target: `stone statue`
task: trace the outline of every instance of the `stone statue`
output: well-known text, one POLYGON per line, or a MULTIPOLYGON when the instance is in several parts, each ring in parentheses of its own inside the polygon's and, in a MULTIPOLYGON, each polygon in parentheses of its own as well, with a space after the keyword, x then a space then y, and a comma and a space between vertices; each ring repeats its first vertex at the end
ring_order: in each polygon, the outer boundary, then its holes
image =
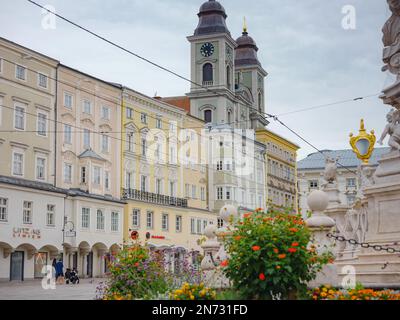
POLYGON ((337 175, 337 166, 338 158, 335 159, 327 157, 326 160, 326 164, 324 174, 324 178, 328 184, 332 184, 336 181, 337 175))
POLYGON ((379 141, 378 140, 378 144, 382 145, 384 140, 388 134, 390 137, 388 144, 392 149, 392 151, 400 151, 400 110, 392 109, 387 115, 387 121, 388 123, 385 128, 379 141))
POLYGON ((400 75, 400 0, 387 0, 390 9, 392 13, 391 17, 388 20, 385 24, 382 30, 383 34, 383 42, 384 46, 383 53, 383 61, 386 65, 382 68, 382 72, 383 71, 389 70, 392 74, 396 75, 399 81, 400 75))

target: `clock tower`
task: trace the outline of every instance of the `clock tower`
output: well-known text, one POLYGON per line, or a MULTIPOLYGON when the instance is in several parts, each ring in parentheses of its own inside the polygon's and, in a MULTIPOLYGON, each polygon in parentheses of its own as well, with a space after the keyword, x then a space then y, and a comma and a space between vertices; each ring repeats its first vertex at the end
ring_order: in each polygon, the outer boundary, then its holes
POLYGON ((218 1, 210 0, 201 5, 198 15, 199 19, 198 25, 193 35, 188 37, 188 40, 191 44, 191 89, 188 95, 190 99, 191 109, 191 114, 214 125, 225 124, 232 124, 234 127, 235 111, 235 62, 234 55, 237 45, 230 33, 226 24, 227 15, 223 6, 218 1))

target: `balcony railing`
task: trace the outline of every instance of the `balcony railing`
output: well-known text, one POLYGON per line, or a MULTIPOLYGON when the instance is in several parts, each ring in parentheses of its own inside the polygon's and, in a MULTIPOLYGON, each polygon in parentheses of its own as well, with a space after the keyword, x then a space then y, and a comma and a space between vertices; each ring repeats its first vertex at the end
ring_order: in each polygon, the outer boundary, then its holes
POLYGON ((213 81, 203 81, 203 86, 213 86, 213 81))
POLYGON ((187 199, 172 197, 164 195, 147 192, 142 191, 134 189, 122 189, 122 195, 123 199, 128 200, 128 199, 142 201, 162 205, 172 206, 186 208, 188 207, 188 203, 187 199))

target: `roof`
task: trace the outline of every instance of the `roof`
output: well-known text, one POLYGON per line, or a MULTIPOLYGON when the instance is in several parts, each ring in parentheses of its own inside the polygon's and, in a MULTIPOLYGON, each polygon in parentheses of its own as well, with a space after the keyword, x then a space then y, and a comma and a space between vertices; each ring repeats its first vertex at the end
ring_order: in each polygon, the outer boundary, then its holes
POLYGON ((111 196, 105 195, 101 195, 93 194, 83 191, 79 189, 69 189, 68 192, 68 196, 73 197, 85 197, 102 201, 106 201, 111 202, 122 204, 126 204, 126 202, 120 199, 115 198, 111 196))
POLYGON ((80 158, 89 158, 96 159, 102 161, 106 161, 106 160, 96 153, 91 149, 88 149, 86 150, 77 157, 80 158))
POLYGON ((213 0, 209 0, 201 6, 198 14, 199 22, 194 34, 196 36, 206 35, 218 33, 226 33, 230 35, 228 28, 225 21, 227 17, 225 10, 221 4, 217 1, 213 0))
POLYGON ((190 113, 190 101, 189 97, 185 96, 180 96, 178 97, 169 97, 161 98, 161 101, 167 103, 184 110, 189 113, 190 113))
POLYGON ((20 178, 10 177, 4 176, 0 176, 0 183, 2 183, 16 186, 20 187, 24 187, 38 190, 57 193, 63 194, 67 194, 65 189, 58 188, 53 186, 53 185, 46 183, 28 180, 20 178))
MULTIPOLYGON (((342 150, 322 150, 323 155, 318 152, 310 154, 304 159, 297 162, 298 170, 317 169, 325 169, 325 156, 333 158, 338 158, 341 165, 345 167, 357 167, 362 163, 356 156, 352 149, 344 149, 342 150)), ((382 156, 390 151, 389 146, 384 148, 375 148, 370 160, 370 164, 376 166, 378 165, 378 161, 382 156)))

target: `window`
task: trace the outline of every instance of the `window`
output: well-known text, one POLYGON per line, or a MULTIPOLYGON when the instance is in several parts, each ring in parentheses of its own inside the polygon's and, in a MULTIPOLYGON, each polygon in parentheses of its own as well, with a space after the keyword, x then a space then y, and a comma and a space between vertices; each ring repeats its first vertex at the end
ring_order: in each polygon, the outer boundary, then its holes
POLYGON ((146 157, 147 153, 147 141, 145 137, 143 140, 142 138, 142 156, 145 157, 146 157))
POLYGON ((126 117, 129 119, 133 119, 133 109, 131 108, 126 108, 126 117))
POLYGON ((83 103, 83 112, 87 114, 91 114, 91 102, 88 100, 84 100, 83 103))
POLYGON ((97 221, 96 228, 98 230, 104 230, 105 226, 104 225, 104 214, 102 210, 97 210, 97 219, 96 223, 97 221))
POLYGON ((197 198, 197 187, 194 185, 192 185, 192 198, 195 199, 197 198))
POLYGON ((44 158, 39 158, 39 156, 36 160, 36 179, 41 180, 45 180, 46 176, 45 174, 46 172, 46 159, 44 158))
POLYGON ((193 218, 191 218, 191 234, 195 234, 196 233, 195 230, 195 219, 193 218))
POLYGON ((189 192, 190 186, 189 184, 185 184, 185 197, 188 198, 189 198, 189 194, 190 190, 189 192))
POLYGON ((141 123, 146 124, 147 124, 147 114, 145 113, 141 113, 141 123))
POLYGON ((231 70, 230 66, 227 66, 226 71, 227 86, 230 90, 231 86, 231 70))
POLYGON ((163 192, 163 187, 162 189, 163 181, 162 179, 157 178, 156 181, 156 186, 155 191, 156 189, 156 194, 162 194, 163 192))
POLYGON ((118 232, 119 230, 119 213, 117 212, 112 212, 111 215, 111 231, 114 232, 118 232))
POLYGON ((222 228, 224 224, 224 222, 222 218, 218 218, 217 223, 218 228, 222 228))
POLYGON ((20 106, 15 106, 14 121, 14 125, 15 129, 24 130, 25 130, 25 108, 20 106))
POLYGON ((142 174, 141 179, 141 191, 143 192, 147 192, 147 186, 148 178, 147 176, 143 176, 142 174))
POLYGON ((64 106, 67 108, 72 109, 73 100, 73 96, 72 95, 68 93, 64 93, 64 106))
POLYGON ((126 172, 125 175, 125 187, 128 189, 132 189, 134 185, 133 180, 133 174, 130 172, 126 172))
POLYGON ((107 135, 103 135, 101 136, 102 138, 102 152, 104 153, 108 153, 109 151, 109 137, 107 135))
POLYGON ((182 216, 176 216, 176 232, 182 232, 182 216))
POLYGON ((100 185, 101 183, 101 169, 100 167, 94 166, 93 171, 93 183, 97 185, 100 185))
POLYGON ((196 232, 197 234, 201 234, 202 232, 202 220, 198 219, 197 221, 196 219, 196 232))
POLYGON ((29 201, 24 201, 23 204, 23 223, 26 224, 32 224, 32 211, 33 203, 29 201))
POLYGON ((127 151, 132 152, 134 152, 135 147, 134 136, 133 132, 127 132, 127 136, 126 141, 127 151))
POLYGON ((309 185, 310 189, 314 189, 318 188, 318 181, 316 180, 311 180, 310 182, 309 180, 309 185))
POLYGON ((150 211, 147 211, 146 221, 146 225, 147 229, 153 229, 153 222, 154 216, 154 212, 150 211))
POLYGON ((231 200, 232 190, 231 192, 232 188, 230 187, 226 187, 226 200, 231 200))
POLYGON ((175 147, 171 146, 173 147, 170 147, 170 152, 169 156, 170 164, 177 164, 176 153, 176 151, 175 147))
POLYGON ((212 64, 208 63, 205 63, 203 67, 203 84, 213 84, 213 68, 212 64))
POLYGON ((16 65, 16 78, 20 80, 26 80, 26 68, 22 66, 18 65, 16 65))
POLYGON ((67 183, 72 183, 72 165, 70 164, 64 164, 64 182, 67 183))
POLYGON ((217 187, 217 200, 223 200, 223 188, 221 187, 217 187))
POLYGON ((47 115, 43 113, 38 113, 37 122, 37 131, 38 135, 45 136, 47 135, 47 115))
POLYGON ((169 227, 169 215, 167 214, 162 214, 162 230, 164 231, 168 231, 169 227))
POLYGON ((176 195, 176 183, 172 181, 170 181, 170 197, 175 197, 176 195))
POLYGON ((67 144, 72 144, 72 127, 69 125, 64 125, 64 143, 67 144))
POLYGON ((177 133, 176 132, 177 127, 175 122, 170 122, 169 125, 170 135, 173 134, 177 133))
POLYGON ((204 113, 204 119, 206 123, 212 123, 212 111, 210 110, 205 110, 204 113))
POLYGON ((108 107, 104 106, 102 107, 102 111, 101 115, 103 120, 110 120, 110 109, 108 107))
POLYGON ((132 214, 132 227, 135 228, 139 228, 140 226, 140 210, 137 209, 133 209, 132 214))
POLYGON ((347 201, 349 206, 353 205, 355 203, 356 197, 353 195, 348 195, 347 197, 347 201))
POLYGON ((82 208, 82 212, 81 223, 82 228, 88 229, 90 226, 90 209, 88 208, 82 208))
POLYGON ((84 137, 83 135, 84 140, 83 138, 84 147, 85 149, 89 149, 90 147, 90 130, 86 129, 85 128, 83 133, 84 137))
POLYGON ((157 118, 156 121, 156 128, 161 129, 162 129, 162 120, 159 118, 157 118))
POLYGON ((217 164, 217 171, 222 171, 223 169, 223 162, 222 161, 218 161, 217 164))
POLYGON ((19 153, 14 153, 13 156, 13 175, 22 176, 23 176, 23 171, 24 167, 23 162, 23 154, 19 153))
POLYGON ((4 198, 0 198, 0 221, 5 222, 9 221, 8 220, 8 199, 4 198))
POLYGON ((105 187, 106 190, 110 190, 110 175, 109 171, 105 171, 104 181, 105 187))
POLYGON ((354 178, 348 178, 347 180, 346 178, 346 183, 347 187, 356 187, 356 179, 354 178))
POLYGON ((42 87, 43 88, 47 89, 48 85, 48 77, 46 75, 39 73, 38 74, 38 86, 42 87))
POLYGON ((86 184, 87 180, 86 167, 81 167, 81 171, 80 180, 82 184, 86 184))
POLYGON ((205 201, 206 200, 205 197, 205 187, 201 187, 201 201, 205 201))
POLYGON ((53 205, 48 204, 47 207, 47 213, 46 222, 47 226, 55 226, 55 206, 53 205))

